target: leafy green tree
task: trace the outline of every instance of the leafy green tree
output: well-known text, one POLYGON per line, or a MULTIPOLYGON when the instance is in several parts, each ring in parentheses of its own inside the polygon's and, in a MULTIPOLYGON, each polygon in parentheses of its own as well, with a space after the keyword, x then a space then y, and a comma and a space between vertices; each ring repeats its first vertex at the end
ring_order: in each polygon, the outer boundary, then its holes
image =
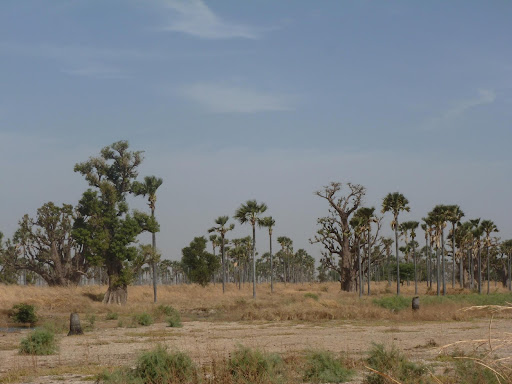
POLYGON ((218 259, 212 254, 206 251, 207 241, 206 237, 195 237, 188 247, 182 248, 182 257, 181 262, 187 276, 191 282, 197 283, 204 287, 210 282, 210 277, 220 266, 218 259))
POLYGON ((5 243, 3 239, 3 234, 4 233, 0 232, 0 283, 5 284, 15 284, 18 280, 18 273, 13 264, 11 260, 15 260, 18 256, 19 252, 18 247, 11 242, 9 238, 5 243))
POLYGON ((273 282, 274 268, 273 264, 272 243, 272 238, 273 228, 275 225, 275 221, 270 215, 269 217, 265 217, 259 220, 258 219, 258 224, 260 227, 264 227, 268 229, 269 237, 269 246, 270 268, 270 273, 271 289, 271 293, 274 293, 273 282))
POLYGON ((215 227, 213 227, 208 230, 209 233, 213 232, 217 232, 220 236, 221 257, 223 280, 222 278, 222 282, 223 294, 225 291, 226 272, 225 259, 225 234, 229 231, 234 230, 234 224, 230 224, 229 226, 226 226, 229 219, 229 216, 220 216, 214 221, 218 225, 215 227))
MULTIPOLYGON (((139 195, 148 196, 148 204, 150 208, 151 212, 151 216, 154 220, 155 216, 155 211, 157 198, 156 193, 157 189, 162 185, 163 181, 162 179, 155 176, 144 176, 144 182, 142 183, 135 181, 132 187, 135 195, 139 195)), ((154 302, 157 303, 157 281, 158 283, 157 264, 158 262, 155 258, 152 262, 153 282, 154 298, 154 302)), ((152 246, 155 253, 156 253, 156 235, 155 231, 152 231, 152 246)))
POLYGON ((137 236, 146 231, 153 233, 158 231, 159 227, 154 217, 137 211, 130 212, 126 199, 128 195, 134 194, 133 184, 138 174, 137 169, 143 160, 142 152, 138 151, 133 152, 128 150, 129 146, 128 141, 118 141, 102 149, 98 157, 91 157, 87 162, 75 164, 75 171, 83 175, 91 187, 83 195, 79 202, 78 209, 79 215, 74 224, 73 237, 82 248, 85 255, 89 261, 106 267, 109 283, 109 288, 103 299, 104 303, 126 304, 127 298, 127 286, 133 281, 134 263, 138 259, 139 253, 136 246, 137 236))
POLYGON ((267 205, 264 203, 258 204, 256 200, 248 200, 246 203, 241 205, 237 210, 235 214, 234 218, 240 222, 240 224, 250 223, 252 227, 252 237, 253 241, 252 248, 253 270, 253 298, 257 297, 256 296, 256 256, 255 254, 256 244, 255 227, 258 221, 260 215, 264 213, 267 209, 267 205))
POLYGON ((401 211, 410 211, 409 202, 407 198, 402 194, 398 192, 390 193, 383 199, 382 208, 382 213, 388 212, 392 212, 394 217, 391 223, 391 227, 394 229, 395 233, 396 262, 397 268, 397 295, 400 295, 400 271, 399 254, 398 231, 399 226, 398 217, 401 211))
POLYGON ((85 256, 82 248, 72 237, 72 230, 75 217, 75 212, 73 206, 65 204, 61 207, 57 206, 53 202, 48 202, 38 209, 36 217, 32 218, 28 215, 24 215, 14 236, 14 240, 19 250, 10 261, 12 266, 17 270, 30 271, 40 276, 50 286, 63 286, 78 285, 82 276, 86 275, 89 268, 89 262, 85 256))

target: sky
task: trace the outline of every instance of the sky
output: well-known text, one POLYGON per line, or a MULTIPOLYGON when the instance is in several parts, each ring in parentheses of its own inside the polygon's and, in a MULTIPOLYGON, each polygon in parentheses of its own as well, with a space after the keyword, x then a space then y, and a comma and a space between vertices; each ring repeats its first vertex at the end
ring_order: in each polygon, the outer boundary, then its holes
MULTIPOLYGON (((88 186, 82 176, 73 172, 74 164, 98 155, 101 148, 120 140, 129 140, 131 150, 145 150, 139 176, 156 175, 165 181, 158 191, 156 216, 162 226, 156 242, 164 258, 181 259, 181 250, 196 236, 205 235, 218 216, 230 215, 249 198, 266 203, 276 222, 274 236, 289 236, 294 242, 294 249, 304 248, 318 260, 322 248, 308 243, 317 230, 316 219, 327 214, 327 204, 313 193, 333 181, 358 183, 368 188, 363 204, 380 209, 383 196, 398 190, 410 200, 411 212, 401 215, 401 220, 420 220, 437 204, 459 204, 468 217, 494 220, 503 239, 512 238, 511 206, 512 178, 512 1, 354 1, 122 0, 5 0, 0 3, 0 231, 11 237, 24 213, 33 216, 45 202, 76 204, 88 186)), ((260 254, 267 250, 267 231, 257 230, 257 248, 260 254)), ((232 238, 250 235, 251 228, 237 223, 232 238)), ((149 210, 143 198, 129 200, 134 209, 149 210)), ((388 213, 384 220, 385 233, 390 233, 388 213)), ((151 238, 144 234, 139 241, 149 243, 151 238)))

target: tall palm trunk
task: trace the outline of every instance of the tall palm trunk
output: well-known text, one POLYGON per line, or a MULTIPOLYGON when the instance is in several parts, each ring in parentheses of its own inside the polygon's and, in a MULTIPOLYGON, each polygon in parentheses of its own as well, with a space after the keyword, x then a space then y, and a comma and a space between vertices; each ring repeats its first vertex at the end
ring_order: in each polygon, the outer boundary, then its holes
POLYGON ((463 267, 464 261, 464 257, 463 259, 464 251, 464 247, 461 248, 460 252, 459 271, 459 283, 460 288, 463 288, 464 286, 464 265, 463 267))
POLYGON ((425 254, 425 259, 427 266, 427 288, 429 287, 430 281, 430 272, 431 264, 429 259, 430 257, 430 252, 428 248, 428 235, 426 235, 425 240, 426 241, 425 250, 426 256, 425 254))
POLYGON ((400 279, 399 258, 399 254, 398 235, 398 222, 396 216, 395 219, 395 242, 396 254, 397 274, 397 294, 399 297, 400 293, 400 279))
POLYGON ((437 296, 441 295, 440 294, 440 290, 441 274, 441 267, 439 247, 437 244, 437 240, 436 242, 436 259, 437 279, 437 296))
POLYGON ((272 234, 273 233, 269 232, 269 239, 270 245, 269 243, 270 253, 270 270, 271 288, 271 293, 275 292, 274 291, 273 286, 273 263, 272 244, 272 234))
POLYGON ((489 246, 487 242, 486 246, 487 264, 487 293, 489 296, 490 290, 490 261, 489 246))
POLYGON ((388 282, 388 287, 391 287, 391 253, 390 249, 388 249, 386 250, 387 254, 387 266, 388 282))
MULTIPOLYGON (((157 302, 157 271, 156 273, 157 267, 155 258, 156 256, 156 235, 153 231, 152 236, 152 240, 153 258, 152 262, 153 280, 154 304, 155 303, 157 302)), ((154 208, 151 209, 151 215, 153 219, 155 215, 154 212, 154 208)))
POLYGON ((442 274, 443 292, 443 296, 446 295, 446 283, 445 279, 446 271, 445 259, 444 242, 444 231, 445 230, 441 229, 441 245, 442 265, 442 270, 443 268, 442 274))
POLYGON ((362 295, 362 289, 363 284, 362 277, 362 265, 361 261, 360 248, 359 242, 358 240, 357 249, 358 265, 359 283, 359 297, 363 296, 362 295))
POLYGON ((415 243, 413 238, 413 252, 414 270, 415 288, 415 295, 419 294, 418 293, 418 289, 417 270, 417 264, 415 248, 415 243))
POLYGON ((478 293, 480 294, 482 293, 481 268, 481 252, 480 245, 478 245, 478 251, 477 249, 478 255, 478 277, 478 293))
POLYGON ((455 288, 455 264, 455 223, 452 223, 452 288, 455 288))
POLYGON ((367 247, 368 267, 368 280, 367 285, 368 283, 368 296, 370 296, 371 292, 370 288, 371 280, 371 262, 370 257, 371 259, 370 244, 370 234, 371 228, 370 226, 368 230, 367 243, 367 247))
POLYGON ((253 232, 253 245, 252 249, 253 265, 253 298, 256 298, 256 268, 255 249, 255 241, 256 243, 255 236, 255 222, 252 226, 253 232))
POLYGON ((224 233, 221 233, 221 253, 222 273, 222 290, 224 294, 225 292, 226 272, 225 265, 225 250, 224 237, 224 233))
POLYGON ((508 256, 508 287, 509 291, 512 291, 512 260, 511 262, 512 253, 509 253, 508 256))

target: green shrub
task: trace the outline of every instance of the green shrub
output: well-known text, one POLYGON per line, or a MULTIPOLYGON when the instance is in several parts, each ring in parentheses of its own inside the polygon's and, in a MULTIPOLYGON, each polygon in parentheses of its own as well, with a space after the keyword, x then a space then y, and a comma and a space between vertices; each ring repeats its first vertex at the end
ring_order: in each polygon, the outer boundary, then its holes
POLYGON ((135 315, 133 316, 134 323, 143 326, 148 326, 154 323, 153 317, 149 314, 147 312, 143 312, 143 313, 135 315))
POLYGON ((29 334, 26 338, 22 339, 19 350, 20 354, 41 355, 49 355, 53 354, 58 350, 57 345, 55 340, 55 336, 53 332, 47 329, 36 329, 29 334))
POLYGON ((94 330, 95 326, 96 319, 96 315, 91 313, 89 313, 85 315, 87 323, 84 328, 84 329, 88 331, 90 331, 94 330))
POLYGON ((304 294, 305 299, 306 298, 310 298, 316 301, 320 300, 319 299, 319 295, 318 295, 314 293, 308 293, 304 294))
POLYGON ((282 360, 279 355, 275 354, 264 353, 258 350, 247 348, 239 345, 228 361, 228 369, 234 383, 241 384, 264 383, 277 383, 282 381, 284 372, 284 365, 282 360))
POLYGON ((303 377, 304 381, 318 383, 339 383, 347 381, 354 373, 350 370, 345 368, 340 360, 335 358, 332 353, 325 351, 311 351, 306 358, 306 364, 303 377))
POLYGON ((118 318, 119 316, 117 312, 108 312, 105 317, 105 320, 118 320, 118 318))
MULTIPOLYGON (((427 371, 425 367, 410 361, 393 345, 388 351, 382 344, 374 344, 369 353, 368 363, 369 367, 394 379, 404 384, 411 383, 421 383, 426 382, 426 375, 427 371)), ((365 383, 372 384, 382 384, 390 382, 380 375, 371 372, 365 379, 365 383)))
POLYGON ((182 327, 181 317, 179 312, 177 310, 173 309, 173 311, 166 319, 167 322, 169 327, 182 327))
POLYGON ((28 323, 33 325, 39 320, 36 314, 36 310, 34 305, 24 303, 20 303, 13 306, 11 312, 10 310, 10 315, 11 319, 17 323, 28 323))
POLYGON ((388 297, 377 298, 373 299, 373 303, 378 306, 387 309, 394 311, 399 311, 411 307, 411 299, 401 296, 392 296, 388 297))
POLYGON ((109 384, 143 384, 178 383, 194 383, 198 382, 198 370, 188 355, 180 352, 168 352, 163 346, 159 346, 153 350, 141 354, 137 360, 136 366, 134 370, 121 369, 111 373, 104 373, 98 376, 98 380, 109 384))
POLYGON ((497 384, 501 382, 512 382, 512 378, 509 366, 505 365, 502 365, 503 361, 494 361, 487 356, 483 355, 472 354, 468 356, 459 350, 456 350, 449 355, 440 355, 438 359, 446 362, 447 361, 451 363, 454 369, 453 374, 454 378, 454 382, 468 384, 497 384), (503 376, 498 380, 496 375, 491 369, 495 370, 498 374, 503 376), (477 362, 478 360, 490 368, 485 367, 477 362))

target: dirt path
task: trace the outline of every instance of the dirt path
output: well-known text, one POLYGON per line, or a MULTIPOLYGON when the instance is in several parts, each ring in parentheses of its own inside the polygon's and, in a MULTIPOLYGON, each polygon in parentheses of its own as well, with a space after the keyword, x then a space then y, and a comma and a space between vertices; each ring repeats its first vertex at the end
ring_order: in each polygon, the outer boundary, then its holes
MULTIPOLYGON (((225 357, 239 344, 260 348, 266 351, 288 354, 297 354, 309 349, 325 349, 336 352, 344 352, 355 358, 362 357, 371 346, 372 342, 398 346, 412 359, 428 361, 434 359, 439 352, 439 348, 432 348, 432 344, 444 345, 464 340, 487 339, 489 335, 489 322, 485 320, 463 322, 394 324, 390 322, 371 323, 367 322, 343 321, 316 323, 270 322, 238 322, 224 323, 200 321, 184 323, 183 328, 169 328, 163 323, 137 328, 112 328, 108 322, 100 322, 98 329, 83 336, 62 337, 60 341, 60 351, 58 355, 34 357, 18 355, 17 350, 20 340, 26 335, 25 331, 18 333, 0 333, 0 378, 20 371, 39 369, 53 369, 61 376, 54 382, 68 382, 79 383, 83 378, 84 367, 131 365, 140 351, 149 349, 159 343, 166 345, 170 348, 185 351, 198 363, 206 363, 216 358, 225 357), (66 375, 82 371, 80 375, 66 375)), ((493 338, 498 338, 511 329, 512 320, 498 319, 492 323, 493 338)), ((38 378, 37 382, 51 383, 54 377, 38 378)), ((501 355, 512 354, 510 348, 497 351, 501 355)), ((469 345, 461 344, 460 349, 471 349, 469 345)))

